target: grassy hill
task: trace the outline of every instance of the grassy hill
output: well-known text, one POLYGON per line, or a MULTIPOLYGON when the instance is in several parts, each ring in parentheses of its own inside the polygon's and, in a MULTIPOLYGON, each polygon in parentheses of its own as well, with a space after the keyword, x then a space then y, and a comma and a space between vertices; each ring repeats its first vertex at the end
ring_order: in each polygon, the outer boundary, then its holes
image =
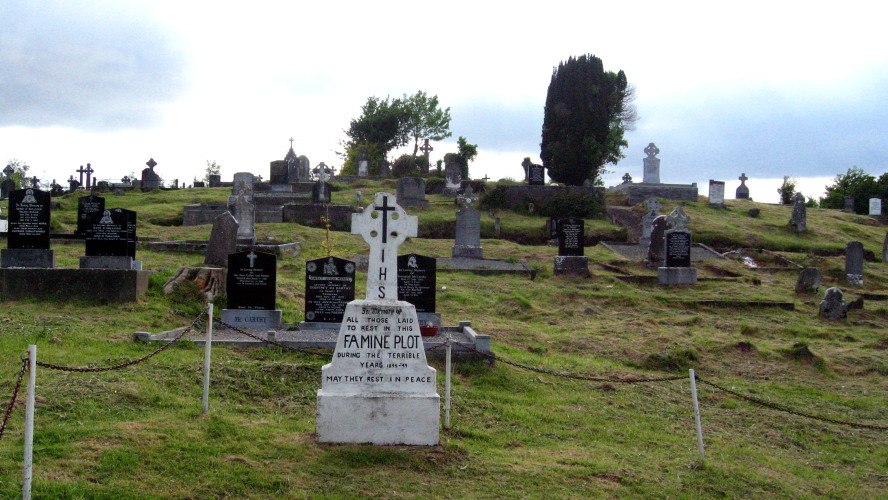
MULTIPOLYGON (((185 342, 139 365, 120 371, 83 374, 39 369, 35 440, 34 497, 58 498, 521 497, 782 497, 883 498, 888 484, 888 431, 839 426, 756 406, 705 385, 699 385, 708 461, 698 463, 688 380, 638 384, 580 381, 520 369, 504 363, 461 363, 455 369, 452 429, 442 431, 441 446, 428 448, 319 445, 314 442, 315 396, 325 358, 275 349, 214 348, 210 416, 201 415, 202 348, 185 342)), ((751 269, 734 260, 713 260, 697 264, 702 281, 695 287, 669 288, 620 280, 618 275, 653 276, 656 272, 599 246, 589 247, 591 279, 561 279, 551 276, 556 247, 523 243, 544 237, 545 218, 501 211, 503 239, 493 240, 493 219, 485 212, 482 223, 485 258, 526 259, 540 271, 534 282, 525 277, 438 273, 438 309, 448 326, 468 319, 479 332, 492 335, 494 351, 504 359, 560 372, 627 379, 684 375, 693 367, 702 378, 763 400, 834 419, 888 425, 888 301, 868 299, 844 321, 829 322, 816 317, 820 295, 794 293, 796 270, 751 269), (750 306, 746 301, 792 303, 794 310, 750 306), (734 300, 728 307, 712 307, 701 300, 734 300)), ((179 266, 200 266, 203 255, 138 249, 144 268, 155 271, 148 294, 136 304, 104 305, 75 302, 0 301, 0 401, 8 401, 27 344, 37 344, 40 361, 77 366, 100 366, 140 357, 156 347, 132 342, 133 331, 158 331, 189 324, 203 307, 185 294, 165 296, 160 287, 179 266)), ((875 298, 888 294, 888 265, 879 259, 886 226, 869 217, 809 208, 807 233, 797 236, 787 229, 791 208, 729 199, 727 209, 710 208, 703 202, 687 204, 695 240, 723 250, 742 247, 763 248, 823 273, 826 286, 841 286, 850 301, 862 293, 875 298), (865 264, 865 285, 859 289, 844 285, 844 245, 854 238, 877 258, 865 264), (752 207, 762 210, 757 219, 746 215, 752 207)), ((140 237, 168 240, 208 238, 210 226, 179 227, 183 204, 224 201, 229 189, 199 189, 106 196, 107 206, 137 210, 140 237)), ((304 261, 324 256, 324 230, 289 224, 258 224, 257 238, 301 242, 301 255, 279 260, 278 305, 289 323, 303 319, 304 261)), ((408 210, 420 220, 420 236, 406 243, 401 251, 448 257, 453 240, 441 239, 453 225, 455 206, 446 198, 431 195, 431 208, 408 210)), ((16 497, 21 485, 23 410, 17 407, 0 445, 0 497, 16 497)), ((351 203, 358 188, 366 201, 374 191, 395 189, 392 181, 345 186, 333 194, 334 203, 351 203)), ((625 230, 603 219, 587 221, 586 234, 593 240, 625 240, 625 230)), ((75 225, 76 196, 68 195, 53 214, 55 231, 72 232, 75 225)), ((334 255, 349 258, 368 249, 359 236, 333 232, 334 255)), ((76 267, 83 244, 55 244, 58 267, 76 267)), ((437 361, 439 392, 443 394, 443 363, 437 361)), ((359 273, 358 296, 362 297, 364 275, 359 273)))

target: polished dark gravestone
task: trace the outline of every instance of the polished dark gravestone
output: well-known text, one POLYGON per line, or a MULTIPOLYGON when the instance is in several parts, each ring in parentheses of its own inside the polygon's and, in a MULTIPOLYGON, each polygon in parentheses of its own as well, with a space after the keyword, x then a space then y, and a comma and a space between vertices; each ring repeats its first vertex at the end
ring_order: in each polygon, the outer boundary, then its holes
POLYGON ((545 168, 543 165, 535 164, 530 164, 528 168, 528 185, 545 185, 545 168))
POLYGON ((80 268, 103 269, 141 269, 141 262, 134 261, 136 249, 136 212, 119 208, 115 208, 91 215, 91 223, 85 233, 85 256, 80 258, 80 268))
POLYGON ((666 231, 665 238, 665 267, 691 267, 691 234, 687 231, 677 231, 666 231))
POLYGON ((560 276, 589 277, 588 258, 584 256, 584 220, 574 218, 566 218, 557 220, 556 229, 559 251, 554 260, 553 275, 560 276))
POLYGON ((77 213, 77 227, 75 234, 79 236, 85 236, 93 222, 93 217, 97 214, 101 214, 105 209, 105 198, 99 196, 91 195, 78 198, 77 213))
POLYGON ((240 328, 280 328, 282 312, 276 309, 276 275, 277 259, 275 255, 251 250, 250 251, 229 254, 226 284, 227 308, 222 311, 222 322, 240 328))
POLYGON ((356 268, 354 262, 335 257, 327 257, 306 262, 305 297, 305 323, 341 323, 347 304, 355 299, 355 272, 356 268))
POLYGON ((51 210, 50 206, 51 198, 50 194, 36 189, 22 189, 9 192, 9 203, 7 235, 8 248, 3 250, 0 259, 0 267, 8 268, 15 267, 26 267, 49 268, 54 267, 54 255, 50 247, 50 224, 51 210))
POLYGON ((584 222, 582 219, 568 218, 566 219, 559 219, 556 227, 557 237, 559 247, 558 256, 584 256, 584 222))
POLYGON ((436 308, 436 276, 437 262, 436 258, 413 254, 398 256, 398 299, 415 305, 417 313, 434 313, 436 308))

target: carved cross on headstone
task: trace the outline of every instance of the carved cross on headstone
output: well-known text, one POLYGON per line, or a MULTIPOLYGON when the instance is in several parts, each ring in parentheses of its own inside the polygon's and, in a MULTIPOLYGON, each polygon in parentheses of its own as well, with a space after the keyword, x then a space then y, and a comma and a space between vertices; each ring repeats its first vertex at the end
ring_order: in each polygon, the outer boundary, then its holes
POLYGON ((670 213, 668 217, 669 221, 669 225, 672 229, 679 230, 687 230, 689 224, 692 219, 684 212, 683 208, 680 204, 670 213))
POLYGON ((475 203, 478 201, 478 197, 473 193, 471 186, 468 186, 465 191, 463 195, 458 195, 457 200, 458 204, 464 208, 474 208, 475 203))
POLYGON ((644 205, 646 209, 650 212, 659 212, 662 208, 662 203, 656 197, 652 197, 645 200, 644 205))
POLYGON ((32 187, 37 188, 39 187, 39 183, 40 181, 35 175, 31 180, 32 187))
POLYGON ((352 234, 360 234, 370 246, 366 296, 367 300, 385 299, 390 300, 397 300, 397 257, 398 247, 409 237, 417 237, 418 218, 407 214, 396 202, 395 196, 390 193, 380 192, 375 194, 374 202, 369 204, 361 214, 352 214, 352 234))
POLYGON ((247 256, 248 259, 250 263, 248 267, 253 268, 255 259, 258 257, 253 250, 247 256))

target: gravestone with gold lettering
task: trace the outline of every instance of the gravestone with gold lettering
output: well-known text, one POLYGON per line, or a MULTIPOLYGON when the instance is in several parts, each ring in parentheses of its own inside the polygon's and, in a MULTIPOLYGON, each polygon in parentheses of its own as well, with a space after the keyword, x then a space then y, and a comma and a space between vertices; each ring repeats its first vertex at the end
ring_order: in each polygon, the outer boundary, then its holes
POLYGON ((427 364, 415 307, 406 301, 398 300, 398 247, 409 237, 417 235, 417 217, 408 215, 396 202, 395 196, 389 193, 376 193, 375 198, 360 214, 352 214, 352 234, 361 234, 370 247, 366 299, 352 301, 347 305, 338 337, 332 362, 322 368, 322 386, 318 392, 317 438, 319 442, 338 443, 367 443, 379 445, 437 445, 439 440, 440 399, 436 391, 436 370, 427 364))

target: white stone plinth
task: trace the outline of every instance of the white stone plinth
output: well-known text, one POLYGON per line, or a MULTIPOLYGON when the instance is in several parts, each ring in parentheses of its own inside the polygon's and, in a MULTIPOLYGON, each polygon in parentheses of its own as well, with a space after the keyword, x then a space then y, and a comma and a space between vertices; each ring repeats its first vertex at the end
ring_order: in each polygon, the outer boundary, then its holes
POLYGON ((658 267, 658 275, 659 283, 663 285, 693 285, 697 283, 697 269, 693 267, 658 267))
POLYGON ((440 411, 440 397, 436 394, 376 394, 330 393, 322 389, 317 392, 318 419, 317 424, 317 441, 325 443, 366 443, 378 445, 437 445, 439 441, 440 411))

